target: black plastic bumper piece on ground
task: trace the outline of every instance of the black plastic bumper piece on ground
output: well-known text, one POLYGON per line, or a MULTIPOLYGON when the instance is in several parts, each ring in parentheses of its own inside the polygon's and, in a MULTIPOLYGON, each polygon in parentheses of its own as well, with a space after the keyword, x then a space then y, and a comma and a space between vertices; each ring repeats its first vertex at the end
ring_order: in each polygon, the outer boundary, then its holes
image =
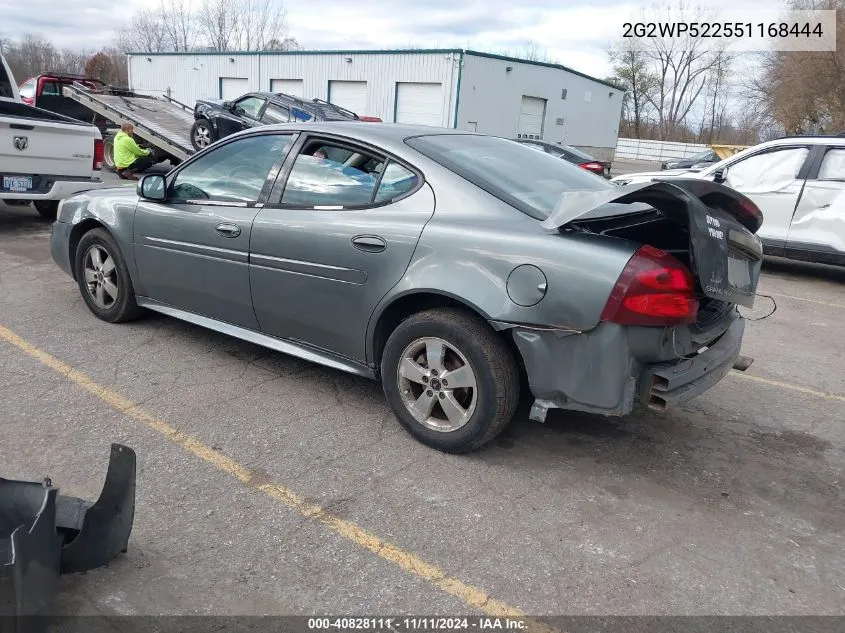
POLYGON ((0 478, 0 633, 29 633, 42 630, 46 622, 42 617, 29 619, 30 616, 50 616, 60 574, 87 571, 104 565, 126 550, 134 518, 136 478, 136 456, 133 449, 113 443, 105 483, 99 499, 93 503, 77 498, 60 495, 49 479, 39 482, 27 482, 0 478))

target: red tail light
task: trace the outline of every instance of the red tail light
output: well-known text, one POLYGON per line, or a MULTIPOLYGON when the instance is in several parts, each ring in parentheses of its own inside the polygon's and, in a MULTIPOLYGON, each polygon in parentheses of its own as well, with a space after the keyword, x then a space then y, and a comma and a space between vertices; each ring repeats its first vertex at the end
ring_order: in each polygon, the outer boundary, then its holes
POLYGON ((604 166, 597 162, 588 162, 578 165, 584 169, 590 171, 595 171, 604 172, 604 166))
POLYGON ((21 99, 22 103, 32 106, 34 105, 34 98, 32 97, 25 97, 21 96, 21 99))
POLYGON ((681 262, 665 251, 646 245, 639 249, 627 264, 615 286, 601 315, 601 320, 626 325, 651 326, 668 326, 695 322, 698 309, 698 301, 695 295, 695 284, 692 274, 681 262))
POLYGON ((103 165, 104 159, 104 144, 102 139, 94 139, 93 166, 93 170, 101 170, 103 165))
POLYGON ((359 116, 358 119, 363 122, 382 122, 382 119, 378 117, 366 116, 359 116))

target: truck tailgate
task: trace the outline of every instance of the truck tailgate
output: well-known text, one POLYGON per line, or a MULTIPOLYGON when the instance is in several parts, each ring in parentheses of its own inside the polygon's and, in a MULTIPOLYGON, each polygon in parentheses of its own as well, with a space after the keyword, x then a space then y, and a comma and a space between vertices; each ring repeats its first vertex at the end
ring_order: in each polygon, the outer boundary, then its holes
MULTIPOLYGON (((43 175, 91 178, 93 170, 94 143, 99 133, 93 126, 72 122, 52 113, 19 104, 4 104, 0 114, 0 175, 43 175), (7 114, 10 105, 22 108, 16 117, 7 114), (27 109, 33 116, 26 116, 27 112, 23 108, 27 109)), ((0 181, 0 190, 6 191, 11 190, 0 181)))

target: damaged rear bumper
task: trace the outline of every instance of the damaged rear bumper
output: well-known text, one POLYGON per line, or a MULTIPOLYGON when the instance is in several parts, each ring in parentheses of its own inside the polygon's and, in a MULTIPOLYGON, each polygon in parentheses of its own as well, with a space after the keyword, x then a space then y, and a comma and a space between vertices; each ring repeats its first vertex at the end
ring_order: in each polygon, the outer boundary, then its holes
POLYGON ((530 387, 535 399, 529 418, 543 422, 549 409, 558 408, 616 416, 627 415, 638 401, 660 411, 682 404, 710 389, 730 371, 739 357, 745 322, 735 311, 724 318, 717 334, 709 333, 710 344, 706 346, 688 331, 673 332, 671 328, 630 328, 604 322, 590 332, 571 332, 559 330, 542 330, 514 327, 512 333, 525 365, 530 387), (690 356, 689 350, 700 350, 689 358, 678 359, 679 355, 690 356))
POLYGON ((2 633, 34 630, 21 621, 18 628, 14 619, 5 621, 3 617, 48 616, 56 593, 59 574, 87 571, 104 565, 126 550, 134 518, 136 479, 136 457, 133 450, 125 446, 113 444, 105 483, 99 499, 93 503, 74 497, 62 496, 49 479, 39 482, 18 481, 0 478, 0 621, 12 628, 0 626, 2 633))

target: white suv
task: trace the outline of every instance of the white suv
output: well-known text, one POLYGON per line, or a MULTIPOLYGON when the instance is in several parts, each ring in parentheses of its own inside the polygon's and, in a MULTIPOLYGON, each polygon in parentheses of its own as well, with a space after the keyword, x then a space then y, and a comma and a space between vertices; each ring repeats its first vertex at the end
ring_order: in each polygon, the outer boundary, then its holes
POLYGON ((815 262, 845 265, 845 136, 808 136, 782 138, 754 146, 702 170, 692 171, 680 170, 619 175, 611 180, 617 184, 679 178, 708 179, 728 185, 752 199, 763 212, 764 222, 758 233, 767 254, 815 262))

